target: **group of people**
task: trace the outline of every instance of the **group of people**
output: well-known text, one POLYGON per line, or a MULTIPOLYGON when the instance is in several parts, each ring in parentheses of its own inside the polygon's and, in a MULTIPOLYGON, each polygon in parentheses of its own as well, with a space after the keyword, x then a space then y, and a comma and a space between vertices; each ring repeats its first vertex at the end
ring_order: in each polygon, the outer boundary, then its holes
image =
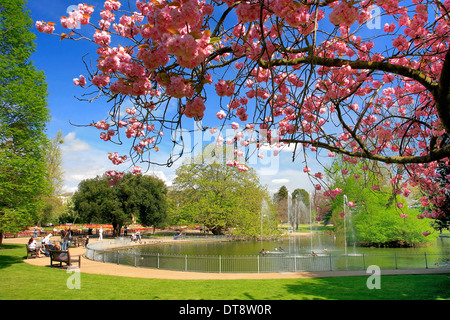
POLYGON ((28 247, 28 251, 36 253, 37 257, 41 257, 41 253, 45 255, 45 256, 49 256, 49 252, 46 250, 61 250, 61 246, 57 244, 53 245, 50 243, 50 239, 52 236, 51 232, 50 234, 49 234, 41 240, 41 246, 38 246, 37 241, 36 243, 35 237, 32 236, 29 240, 27 245, 28 247))
POLYGON ((142 240, 140 231, 136 231, 136 233, 132 233, 131 237, 131 241, 134 242, 139 242, 137 241, 141 242, 142 240))
MULTIPOLYGON (((41 257, 41 253, 46 256, 50 256, 48 250, 53 250, 68 251, 69 244, 72 240, 72 234, 73 234, 71 230, 66 228, 65 230, 61 230, 61 242, 54 241, 53 245, 49 239, 54 235, 51 233, 45 236, 41 241, 41 245, 39 247, 36 241, 37 236, 36 238, 33 233, 33 236, 29 240, 27 244, 28 251, 35 252, 37 257, 41 257)), ((85 247, 89 242, 89 235, 87 235, 85 239, 85 247)))
MULTIPOLYGON (((265 255, 269 253, 270 253, 270 252, 263 249, 260 251, 260 254, 265 255)), ((274 248, 274 251, 278 251, 283 252, 284 250, 281 246, 277 248, 274 248)))
POLYGON ((182 231, 177 231, 175 235, 174 236, 174 240, 180 239, 183 235, 181 232, 182 231))

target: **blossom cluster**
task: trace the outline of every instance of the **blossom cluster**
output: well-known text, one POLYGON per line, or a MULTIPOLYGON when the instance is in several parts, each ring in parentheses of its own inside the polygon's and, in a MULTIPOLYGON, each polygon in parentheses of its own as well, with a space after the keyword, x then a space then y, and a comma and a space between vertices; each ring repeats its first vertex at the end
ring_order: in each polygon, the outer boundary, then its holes
POLYGON ((64 28, 73 29, 77 28, 78 24, 85 25, 89 23, 91 16, 94 10, 94 6, 89 6, 85 4, 79 4, 77 10, 73 11, 69 14, 69 17, 62 17, 61 19, 61 23, 64 28))
POLYGON ((330 13, 329 17, 330 21, 335 25, 339 26, 350 26, 359 19, 359 14, 358 9, 352 6, 345 1, 341 1, 340 3, 333 7, 333 11, 330 13))
MULTIPOLYGON (((439 83, 450 38, 450 26, 447 17, 429 21, 429 9, 423 0, 413 0, 411 5, 403 6, 399 0, 336 1, 317 7, 310 1, 281 0, 255 1, 222 1, 229 9, 212 17, 215 6, 220 6, 222 2, 193 0, 168 1, 162 0, 136 0, 136 11, 125 12, 119 0, 106 0, 91 40, 97 45, 98 61, 90 78, 81 75, 73 80, 75 86, 86 87, 89 83, 114 97, 129 96, 136 105, 126 110, 126 116, 121 118, 121 110, 116 110, 117 117, 110 122, 98 122, 92 125, 101 130, 100 138, 107 142, 117 136, 118 128, 124 128, 126 137, 137 139, 133 149, 138 154, 157 149, 156 144, 160 136, 150 121, 165 100, 179 98, 178 116, 200 120, 206 115, 206 85, 215 84, 211 87, 220 100, 220 108, 212 110, 218 120, 231 121, 231 127, 237 131, 243 127, 252 131, 254 125, 287 141, 296 141, 307 151, 320 152, 320 146, 328 146, 325 156, 332 158, 342 152, 345 165, 361 164, 361 156, 404 157, 427 156, 447 135, 439 116, 433 96, 427 88, 427 82, 433 85, 439 83), (379 36, 390 49, 381 51, 378 36, 369 36, 357 29, 371 18, 370 9, 374 3, 382 9, 386 21, 379 36), (337 27, 323 39, 317 25, 326 16, 337 27), (227 26, 228 13, 233 11, 237 19, 234 25, 227 26), (389 64, 389 68, 374 70, 368 68, 376 63, 389 64), (113 36, 117 36, 128 45, 114 46, 113 36), (404 69, 412 70, 421 77, 406 77, 404 69), (330 122, 340 130, 328 132, 330 122), (228 72, 237 72, 230 77, 228 72)), ((430 208, 425 217, 436 217, 443 213, 433 208, 443 204, 445 189, 437 184, 437 162, 424 164, 411 163, 402 166, 408 173, 393 180, 394 194, 408 197, 413 186, 421 186, 432 200, 424 202, 430 208)), ((81 3, 69 16, 61 18, 62 27, 70 29, 90 23, 94 8, 81 3)), ((217 138, 216 144, 239 142, 244 147, 253 141, 241 138, 238 131, 233 138, 217 138)), ((39 32, 54 33, 54 24, 38 21, 35 25, 39 32)), ((446 1, 434 11, 446 17, 450 8, 450 0, 446 1)), ((313 176, 321 182, 314 186, 317 191, 323 190, 323 174, 317 173, 313 176)), ((341 191, 328 189, 324 194, 332 199, 341 191)), ((227 164, 245 171, 246 166, 236 161, 227 164)), ((112 153, 111 161, 121 164, 123 159, 112 153)), ((113 182, 120 173, 109 172, 113 182)), ((371 190, 378 193, 381 187, 374 185, 371 190)), ((341 173, 347 176, 351 171, 346 168, 341 173)), ((313 175, 306 166, 304 172, 313 175)), ((132 170, 139 174, 139 167, 132 170)), ((242 150, 235 150, 237 156, 242 150)))
POLYGON ((206 108, 204 104, 204 100, 199 97, 195 97, 192 101, 188 101, 185 106, 184 108, 184 112, 183 112, 186 117, 191 118, 197 117, 198 119, 202 119, 204 115, 204 112, 206 108))

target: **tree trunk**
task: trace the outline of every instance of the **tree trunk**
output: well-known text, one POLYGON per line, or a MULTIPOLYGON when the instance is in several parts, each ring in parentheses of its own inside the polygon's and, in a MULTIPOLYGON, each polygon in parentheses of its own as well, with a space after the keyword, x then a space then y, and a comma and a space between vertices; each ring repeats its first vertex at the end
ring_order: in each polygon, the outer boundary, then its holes
POLYGON ((4 236, 3 232, 0 232, 0 249, 2 247, 3 237, 4 236))
POLYGON ((218 226, 208 227, 207 225, 207 227, 213 234, 214 235, 223 235, 223 228, 218 226))
POLYGON ((122 225, 121 225, 117 223, 114 223, 112 224, 113 228, 113 233, 112 235, 114 239, 114 237, 118 237, 120 236, 120 232, 122 225))

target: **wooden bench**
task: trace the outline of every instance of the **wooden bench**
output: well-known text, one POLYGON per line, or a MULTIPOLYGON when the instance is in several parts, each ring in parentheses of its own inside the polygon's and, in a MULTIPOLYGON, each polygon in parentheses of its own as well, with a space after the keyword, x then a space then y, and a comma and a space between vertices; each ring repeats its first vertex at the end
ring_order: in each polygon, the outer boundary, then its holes
POLYGON ((38 253, 39 249, 37 247, 34 249, 30 249, 28 245, 29 244, 26 244, 27 254, 27 260, 30 257, 38 257, 38 253))
POLYGON ((67 264, 69 266, 71 266, 73 262, 78 262, 78 267, 82 266, 81 265, 81 256, 79 255, 75 256, 71 256, 69 251, 51 250, 49 252, 50 255, 51 267, 53 267, 55 261, 57 263, 59 262, 61 268, 63 262, 67 264))

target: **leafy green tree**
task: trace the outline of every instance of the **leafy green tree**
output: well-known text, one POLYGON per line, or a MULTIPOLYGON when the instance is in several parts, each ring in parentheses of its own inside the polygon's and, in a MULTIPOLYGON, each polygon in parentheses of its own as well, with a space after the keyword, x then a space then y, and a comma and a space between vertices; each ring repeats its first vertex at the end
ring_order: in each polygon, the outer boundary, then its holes
POLYGON ((432 230, 428 219, 418 219, 419 210, 409 208, 406 199, 399 195, 393 195, 389 190, 388 180, 386 176, 387 168, 379 168, 378 172, 367 170, 363 164, 353 168, 352 175, 341 173, 344 165, 339 156, 333 163, 329 172, 336 173, 328 177, 333 181, 331 189, 336 191, 335 198, 331 205, 331 218, 338 231, 343 231, 345 218, 347 222, 347 234, 356 236, 349 241, 356 241, 366 245, 385 246, 413 246, 420 243, 430 242, 435 240, 434 234, 426 237, 421 233, 432 230), (378 191, 367 187, 365 181, 378 181, 378 191), (344 196, 348 197, 345 203, 347 207, 344 211, 344 196), (347 206, 351 201, 355 206, 347 206), (343 212, 346 216, 342 216, 343 212))
POLYGON ((117 189, 117 196, 123 210, 132 216, 132 218, 138 221, 145 226, 162 227, 164 226, 167 220, 167 188, 162 180, 153 176, 141 175, 136 176, 128 174, 115 186, 117 189))
POLYGON ((288 206, 287 201, 289 192, 286 186, 283 185, 278 191, 278 192, 274 194, 273 199, 276 204, 277 208, 277 217, 282 221, 287 221, 288 219, 288 206))
POLYGON ((283 185, 279 190, 278 192, 274 194, 274 201, 277 202, 281 201, 281 200, 289 198, 288 197, 288 191, 287 187, 283 185))
POLYGON ((45 155, 47 170, 46 178, 50 184, 51 189, 51 193, 44 197, 45 205, 39 217, 41 223, 45 223, 51 221, 56 221, 63 215, 65 210, 63 202, 60 197, 64 180, 64 174, 62 166, 62 153, 60 148, 60 144, 64 143, 62 130, 58 132, 54 138, 50 139, 45 155))
POLYGON ((292 198, 303 202, 307 208, 309 205, 309 201, 310 201, 309 197, 309 193, 304 189, 295 189, 292 194, 292 198))
POLYGON ((62 194, 62 189, 64 181, 64 171, 62 165, 62 153, 60 145, 64 143, 63 132, 59 130, 55 136, 51 139, 50 139, 46 153, 47 177, 51 184, 53 194, 58 195, 62 194))
POLYGON ((46 124, 50 118, 46 100, 47 90, 44 74, 36 69, 30 60, 30 56, 35 49, 35 35, 31 32, 32 22, 29 12, 25 10, 25 0, 3 0, 0 5, 0 240, 4 232, 16 232, 35 223, 38 219, 37 214, 41 211, 44 204, 43 196, 50 192, 49 183, 46 179, 46 167, 45 156, 46 146, 48 142, 45 134, 46 124))
POLYGON ((136 176, 129 173, 115 185, 109 185, 109 178, 105 176, 84 180, 79 184, 77 192, 73 195, 72 199, 74 210, 78 214, 79 220, 88 223, 111 223, 113 227, 113 236, 119 236, 122 226, 129 224, 133 221, 139 222, 147 226, 160 226, 164 223, 166 216, 166 196, 167 190, 164 184, 160 179, 150 176, 136 176))
MULTIPOLYGON (((434 179, 438 180, 440 185, 444 191, 437 194, 427 194, 429 202, 431 205, 427 211, 435 212, 437 216, 434 224, 434 228, 438 230, 442 233, 443 229, 450 229, 450 209, 450 167, 445 164, 442 160, 439 164, 437 171, 438 175, 434 179)), ((450 141, 446 142, 450 144, 450 141)))
POLYGON ((235 167, 230 167, 221 163, 192 163, 186 163, 177 169, 173 189, 169 196, 174 199, 171 204, 171 209, 173 221, 181 221, 195 223, 203 225, 215 235, 223 234, 227 230, 231 230, 236 236, 255 237, 261 234, 261 221, 263 221, 264 235, 272 234, 276 228, 273 212, 273 207, 269 206, 268 214, 262 218, 261 211, 263 199, 269 203, 270 199, 267 190, 260 185, 259 179, 254 169, 250 168, 245 172, 241 172, 235 167))

